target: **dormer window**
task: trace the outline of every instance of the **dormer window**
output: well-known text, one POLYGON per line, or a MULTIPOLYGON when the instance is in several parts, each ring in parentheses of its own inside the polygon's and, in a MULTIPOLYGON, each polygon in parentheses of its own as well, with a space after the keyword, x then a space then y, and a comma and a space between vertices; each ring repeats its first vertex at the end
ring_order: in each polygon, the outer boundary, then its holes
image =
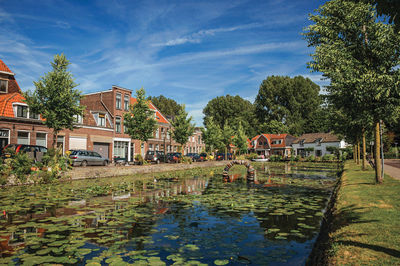
POLYGON ((278 140, 274 140, 273 139, 272 144, 278 145, 276 144, 282 144, 282 140, 280 139, 278 140))
POLYGON ((28 118, 28 106, 21 105, 17 105, 16 107, 17 111, 17 117, 22 118, 28 118))
POLYGON ((8 91, 8 80, 6 80, 0 79, 0 92, 3 93, 7 93, 8 91))
POLYGON ((300 140, 299 144, 301 145, 299 146, 304 146, 304 141, 306 140, 302 139, 304 140, 300 140))
POLYGON ((74 115, 74 119, 75 121, 73 122, 80 124, 84 123, 83 122, 83 117, 80 115, 74 115))
POLYGON ((316 140, 317 146, 321 146, 321 144, 322 138, 319 138, 316 140))

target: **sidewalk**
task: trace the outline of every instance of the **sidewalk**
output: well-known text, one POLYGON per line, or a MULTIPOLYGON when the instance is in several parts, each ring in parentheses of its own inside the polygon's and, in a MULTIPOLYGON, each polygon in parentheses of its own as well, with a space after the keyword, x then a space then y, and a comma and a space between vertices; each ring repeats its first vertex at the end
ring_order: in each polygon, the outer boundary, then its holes
MULTIPOLYGON (((116 166, 112 165, 106 166, 75 167, 66 174, 75 180, 78 179, 82 179, 102 177, 110 177, 123 176, 137 174, 151 173, 169 171, 176 171, 197 168, 225 166, 230 161, 207 161, 205 162, 195 162, 191 164, 185 164, 181 163, 177 164, 170 164, 166 163, 158 164, 138 165, 120 166, 116 166)), ((221 171, 222 174, 222 168, 221 171)))
POLYGON ((400 159, 385 159, 384 162, 384 172, 394 178, 400 180, 400 159))

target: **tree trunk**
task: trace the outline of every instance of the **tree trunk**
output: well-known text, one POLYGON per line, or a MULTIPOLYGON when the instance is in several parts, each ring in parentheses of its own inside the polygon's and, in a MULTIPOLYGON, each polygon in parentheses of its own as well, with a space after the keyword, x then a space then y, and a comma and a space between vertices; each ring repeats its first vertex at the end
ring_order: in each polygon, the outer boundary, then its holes
POLYGON ((375 169, 376 183, 381 184, 382 182, 382 174, 381 172, 382 168, 380 154, 380 129, 379 122, 377 122, 375 126, 375 169))
POLYGON ((58 131, 53 131, 53 144, 52 142, 53 149, 55 149, 56 151, 57 147, 57 139, 58 131))
POLYGON ((354 163, 357 163, 357 152, 356 145, 354 142, 353 147, 353 157, 354 163))
POLYGON ((357 165, 361 164, 360 163, 360 142, 361 141, 357 140, 357 149, 356 147, 357 151, 357 165))
POLYGON ((365 130, 363 130, 362 135, 362 169, 363 171, 367 170, 366 152, 366 143, 365 130))

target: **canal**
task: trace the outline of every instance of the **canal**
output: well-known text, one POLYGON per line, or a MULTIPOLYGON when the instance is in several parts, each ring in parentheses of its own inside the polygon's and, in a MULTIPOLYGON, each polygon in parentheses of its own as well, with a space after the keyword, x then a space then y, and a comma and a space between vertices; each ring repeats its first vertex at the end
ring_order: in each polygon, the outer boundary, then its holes
POLYGON ((256 170, 256 180, 253 184, 246 181, 246 169, 242 166, 235 166, 231 169, 227 180, 222 178, 222 169, 205 169, 178 174, 171 172, 138 177, 134 176, 75 181, 63 183, 5 188, 0 191, 0 264, 53 264, 104 265, 108 264, 179 265, 235 265, 239 264, 268 265, 300 265, 305 263, 318 234, 323 213, 332 190, 341 172, 341 166, 337 164, 322 164, 300 163, 293 165, 279 163, 253 164, 256 170))

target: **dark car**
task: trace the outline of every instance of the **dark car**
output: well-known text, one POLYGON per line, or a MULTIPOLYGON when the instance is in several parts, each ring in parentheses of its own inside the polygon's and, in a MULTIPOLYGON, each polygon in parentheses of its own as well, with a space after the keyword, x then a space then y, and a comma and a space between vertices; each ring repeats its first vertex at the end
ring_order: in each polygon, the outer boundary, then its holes
POLYGON ((159 164, 160 162, 164 162, 166 161, 166 157, 165 156, 164 151, 147 151, 146 155, 145 156, 145 161, 149 162, 153 162, 159 164))
MULTIPOLYGON (((219 153, 217 154, 216 155, 216 160, 225 160, 225 153, 219 153)), ((232 160, 233 156, 232 157, 232 153, 227 153, 227 160, 232 160)))
POLYGON ((200 155, 196 153, 188 153, 186 156, 191 158, 193 162, 196 162, 200 160, 200 155))
POLYGON ((84 167, 88 165, 101 165, 105 166, 108 165, 109 161, 108 159, 103 157, 98 153, 93 151, 83 150, 70 150, 70 156, 69 156, 72 161, 72 165, 79 165, 84 167))
POLYGON ((200 152, 198 161, 207 161, 207 153, 201 153, 200 152))
POLYGON ((182 157, 182 154, 178 152, 173 152, 175 153, 168 153, 166 157, 166 161, 170 163, 175 163, 179 162, 182 157))
POLYGON ((29 157, 36 161, 41 161, 43 156, 47 151, 47 148, 43 146, 36 145, 16 144, 7 144, 9 145, 5 146, 3 150, 1 155, 3 159, 9 158, 12 157, 14 151, 16 153, 23 152, 28 153, 29 157))

